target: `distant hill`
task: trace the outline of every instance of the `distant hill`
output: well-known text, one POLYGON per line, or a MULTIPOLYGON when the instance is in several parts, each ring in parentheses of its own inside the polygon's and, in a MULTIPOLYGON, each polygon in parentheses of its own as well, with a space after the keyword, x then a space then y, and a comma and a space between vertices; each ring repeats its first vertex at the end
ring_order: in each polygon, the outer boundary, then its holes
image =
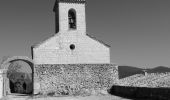
MULTIPOLYGON (((119 79, 120 79, 130 76, 137 74, 144 74, 144 70, 143 72, 144 69, 131 66, 119 66, 118 69, 119 75, 119 79)), ((170 72, 170 68, 163 66, 159 66, 151 69, 146 69, 146 72, 149 73, 163 73, 170 72)))
POLYGON ((147 69, 147 72, 150 73, 163 73, 170 72, 170 68, 163 66, 160 66, 156 67, 152 69, 147 69))
POLYGON ((137 74, 142 74, 143 72, 144 74, 143 69, 131 66, 119 66, 118 69, 119 75, 119 79, 120 79, 130 76, 137 74))

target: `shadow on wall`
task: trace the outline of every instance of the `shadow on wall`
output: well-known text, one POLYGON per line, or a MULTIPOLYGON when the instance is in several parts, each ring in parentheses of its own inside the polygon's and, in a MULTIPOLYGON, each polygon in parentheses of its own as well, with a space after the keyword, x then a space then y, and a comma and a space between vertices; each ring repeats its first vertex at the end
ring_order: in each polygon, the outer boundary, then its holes
POLYGON ((107 91, 112 95, 114 95, 130 99, 135 100, 169 100, 170 96, 170 88, 153 88, 139 87, 135 87, 119 86, 112 86, 112 88, 107 91))
POLYGON ((9 85, 11 93, 15 93, 26 94, 31 94, 32 92, 32 80, 30 78, 31 74, 21 73, 17 72, 19 73, 10 73, 12 74, 8 77, 9 79, 9 85))

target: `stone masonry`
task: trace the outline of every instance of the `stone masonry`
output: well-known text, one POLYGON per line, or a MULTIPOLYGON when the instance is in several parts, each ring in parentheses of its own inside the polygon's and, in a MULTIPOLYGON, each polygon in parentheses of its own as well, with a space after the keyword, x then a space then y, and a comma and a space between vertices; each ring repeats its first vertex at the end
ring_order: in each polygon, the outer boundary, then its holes
POLYGON ((116 65, 106 64, 71 64, 67 65, 65 64, 55 65, 51 65, 45 64, 47 65, 36 65, 35 68, 36 69, 35 73, 34 77, 35 76, 34 82, 36 86, 34 87, 37 87, 33 90, 38 93, 43 94, 49 95, 52 94, 57 96, 72 95, 90 95, 94 93, 98 93, 101 91, 106 91, 111 88, 111 86, 117 84, 118 80, 118 70, 116 65))

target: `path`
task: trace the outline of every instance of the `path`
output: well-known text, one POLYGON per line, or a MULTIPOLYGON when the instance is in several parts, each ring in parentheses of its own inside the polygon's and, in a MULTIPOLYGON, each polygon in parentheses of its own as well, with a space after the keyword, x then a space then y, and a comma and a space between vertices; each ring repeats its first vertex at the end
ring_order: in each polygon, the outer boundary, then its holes
POLYGON ((28 96, 9 96, 3 99, 0 100, 131 100, 129 99, 125 99, 120 97, 109 95, 104 95, 106 96, 99 95, 101 96, 93 96, 79 97, 81 96, 73 97, 46 97, 42 98, 44 97, 36 98, 32 98, 28 96))

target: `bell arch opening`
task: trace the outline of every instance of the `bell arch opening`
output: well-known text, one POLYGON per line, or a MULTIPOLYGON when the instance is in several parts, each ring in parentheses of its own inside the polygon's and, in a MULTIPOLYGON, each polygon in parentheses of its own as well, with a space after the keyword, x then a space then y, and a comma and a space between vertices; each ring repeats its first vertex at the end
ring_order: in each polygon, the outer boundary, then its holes
POLYGON ((68 17, 69 25, 69 29, 76 29, 77 28, 76 17, 76 13, 75 9, 70 9, 68 12, 68 17))

